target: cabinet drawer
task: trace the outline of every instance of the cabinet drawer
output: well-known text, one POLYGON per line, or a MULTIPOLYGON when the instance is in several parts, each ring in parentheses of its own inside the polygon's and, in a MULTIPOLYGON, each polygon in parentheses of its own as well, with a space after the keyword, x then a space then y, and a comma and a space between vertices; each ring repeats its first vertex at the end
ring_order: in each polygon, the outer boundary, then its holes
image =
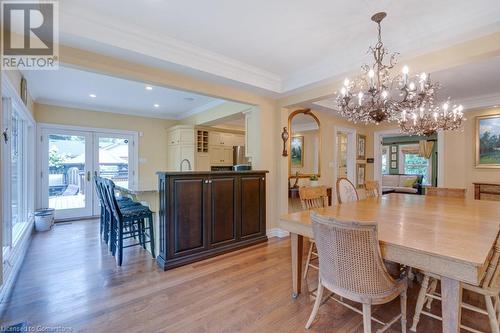
POLYGON ((480 185, 480 191, 483 192, 493 193, 497 194, 497 192, 500 196, 500 186, 490 185, 480 185))

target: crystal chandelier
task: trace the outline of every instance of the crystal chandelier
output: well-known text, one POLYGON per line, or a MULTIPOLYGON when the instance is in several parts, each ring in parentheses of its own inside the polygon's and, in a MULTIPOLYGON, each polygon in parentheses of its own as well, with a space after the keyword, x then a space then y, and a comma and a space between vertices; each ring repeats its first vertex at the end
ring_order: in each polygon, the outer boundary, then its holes
POLYGON ((410 77, 408 66, 403 66, 401 74, 391 76, 391 70, 396 64, 397 53, 389 54, 381 39, 381 22, 386 16, 386 12, 381 12, 372 16, 372 20, 378 24, 378 42, 369 48, 369 52, 374 56, 375 64, 362 66, 363 75, 352 81, 346 78, 340 93, 337 98, 337 104, 342 116, 355 123, 378 124, 384 121, 397 122, 400 126, 402 132, 412 135, 431 135, 440 130, 455 130, 461 128, 463 117, 463 107, 454 105, 450 107, 451 103, 449 98, 441 107, 435 106, 434 95, 440 87, 439 83, 433 83, 428 74, 424 73, 410 77), (388 61, 383 60, 388 57, 388 61))

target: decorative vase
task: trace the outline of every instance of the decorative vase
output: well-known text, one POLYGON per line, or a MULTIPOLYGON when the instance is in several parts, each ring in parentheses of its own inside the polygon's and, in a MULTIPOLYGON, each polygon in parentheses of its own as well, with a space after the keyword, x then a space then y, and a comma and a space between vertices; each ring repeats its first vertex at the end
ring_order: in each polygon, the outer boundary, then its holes
POLYGON ((315 187, 319 186, 319 181, 317 180, 311 180, 310 182, 310 186, 315 187))

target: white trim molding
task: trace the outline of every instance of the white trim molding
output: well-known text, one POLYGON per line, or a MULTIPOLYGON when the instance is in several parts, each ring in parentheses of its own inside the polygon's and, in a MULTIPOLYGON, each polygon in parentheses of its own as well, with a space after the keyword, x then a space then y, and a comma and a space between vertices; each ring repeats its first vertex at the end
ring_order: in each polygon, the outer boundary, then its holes
POLYGON ((61 23, 65 28, 65 34, 93 40, 99 43, 116 47, 148 56, 167 63, 186 67, 267 90, 280 93, 282 89, 282 80, 279 75, 228 57, 164 35, 158 35, 137 27, 130 29, 128 24, 111 23, 110 18, 101 16, 94 12, 89 12, 83 8, 78 9, 78 13, 68 11, 61 7, 61 23))

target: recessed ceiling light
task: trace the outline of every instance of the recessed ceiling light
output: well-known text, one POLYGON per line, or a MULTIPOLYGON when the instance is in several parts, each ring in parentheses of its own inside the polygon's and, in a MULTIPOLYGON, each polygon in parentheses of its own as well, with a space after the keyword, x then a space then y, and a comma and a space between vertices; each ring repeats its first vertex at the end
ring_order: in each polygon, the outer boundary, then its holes
POLYGON ((150 91, 154 89, 153 88, 152 86, 146 86, 145 89, 150 91))
POLYGON ((184 99, 185 101, 189 101, 190 102, 195 101, 195 98, 191 97, 185 97, 184 99))
POLYGON ((94 93, 88 95, 90 96, 88 97, 95 98, 97 97, 96 94, 92 94, 94 93))
POLYGON ((160 108, 158 107, 161 105, 157 104, 152 105, 156 108, 160 108))

